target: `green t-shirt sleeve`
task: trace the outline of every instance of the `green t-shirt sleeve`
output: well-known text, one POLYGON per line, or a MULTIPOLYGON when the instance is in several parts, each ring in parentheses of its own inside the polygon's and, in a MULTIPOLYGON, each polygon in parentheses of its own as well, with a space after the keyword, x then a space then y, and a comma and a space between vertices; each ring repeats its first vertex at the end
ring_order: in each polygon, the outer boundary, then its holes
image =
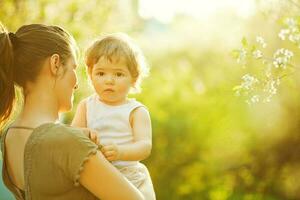
POLYGON ((84 169, 84 163, 89 159, 90 155, 95 154, 97 151, 98 146, 91 141, 83 132, 81 129, 70 127, 64 126, 59 128, 60 130, 55 132, 60 134, 56 136, 59 137, 59 143, 61 143, 61 149, 54 160, 55 160, 56 164, 65 174, 70 180, 72 180, 75 186, 79 185, 80 172, 84 169))

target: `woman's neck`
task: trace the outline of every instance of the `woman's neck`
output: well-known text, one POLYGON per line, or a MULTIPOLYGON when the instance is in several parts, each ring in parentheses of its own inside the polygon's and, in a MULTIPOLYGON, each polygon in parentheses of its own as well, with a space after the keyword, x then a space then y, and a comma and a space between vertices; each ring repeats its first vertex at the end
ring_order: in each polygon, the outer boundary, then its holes
POLYGON ((20 116, 16 122, 15 121, 15 125, 22 126, 33 127, 33 128, 45 123, 51 123, 55 122, 58 118, 58 108, 57 103, 55 100, 54 96, 44 91, 40 92, 36 91, 26 95, 24 103, 23 111, 21 112, 20 116))

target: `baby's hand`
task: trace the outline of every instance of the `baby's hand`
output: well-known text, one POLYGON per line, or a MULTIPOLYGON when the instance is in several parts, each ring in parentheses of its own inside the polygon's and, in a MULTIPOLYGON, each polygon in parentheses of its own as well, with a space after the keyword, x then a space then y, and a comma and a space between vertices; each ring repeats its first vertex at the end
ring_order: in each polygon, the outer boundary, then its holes
POLYGON ((120 159, 120 150, 117 144, 113 143, 112 144, 104 145, 101 149, 101 151, 108 161, 115 161, 120 159))

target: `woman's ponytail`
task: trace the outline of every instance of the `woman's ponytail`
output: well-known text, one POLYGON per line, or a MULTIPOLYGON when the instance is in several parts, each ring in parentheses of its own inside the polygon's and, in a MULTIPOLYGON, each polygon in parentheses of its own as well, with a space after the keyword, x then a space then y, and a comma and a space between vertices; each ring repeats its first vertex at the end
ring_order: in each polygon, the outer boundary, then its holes
POLYGON ((4 27, 0 22, 0 128, 6 123, 9 118, 11 113, 14 106, 15 98, 14 73, 14 55, 12 38, 14 34, 12 33, 8 33, 4 27))
POLYGON ((49 57, 54 54, 59 54, 63 62, 64 62, 73 55, 73 52, 76 47, 75 41, 71 35, 62 28, 58 26, 50 26, 42 24, 34 24, 24 25, 19 28, 16 33, 8 32, 0 22, 0 129, 7 123, 13 111, 16 110, 20 99, 24 99, 24 93, 29 92, 26 87, 29 82, 34 83, 43 67, 42 63, 49 57))

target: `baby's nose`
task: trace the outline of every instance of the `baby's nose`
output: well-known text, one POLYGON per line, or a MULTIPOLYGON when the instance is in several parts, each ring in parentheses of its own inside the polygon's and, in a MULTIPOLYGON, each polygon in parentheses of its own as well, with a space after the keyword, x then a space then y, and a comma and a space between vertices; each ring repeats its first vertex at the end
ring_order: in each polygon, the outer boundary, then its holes
POLYGON ((114 83, 114 77, 112 76, 108 76, 106 79, 106 83, 114 83))

